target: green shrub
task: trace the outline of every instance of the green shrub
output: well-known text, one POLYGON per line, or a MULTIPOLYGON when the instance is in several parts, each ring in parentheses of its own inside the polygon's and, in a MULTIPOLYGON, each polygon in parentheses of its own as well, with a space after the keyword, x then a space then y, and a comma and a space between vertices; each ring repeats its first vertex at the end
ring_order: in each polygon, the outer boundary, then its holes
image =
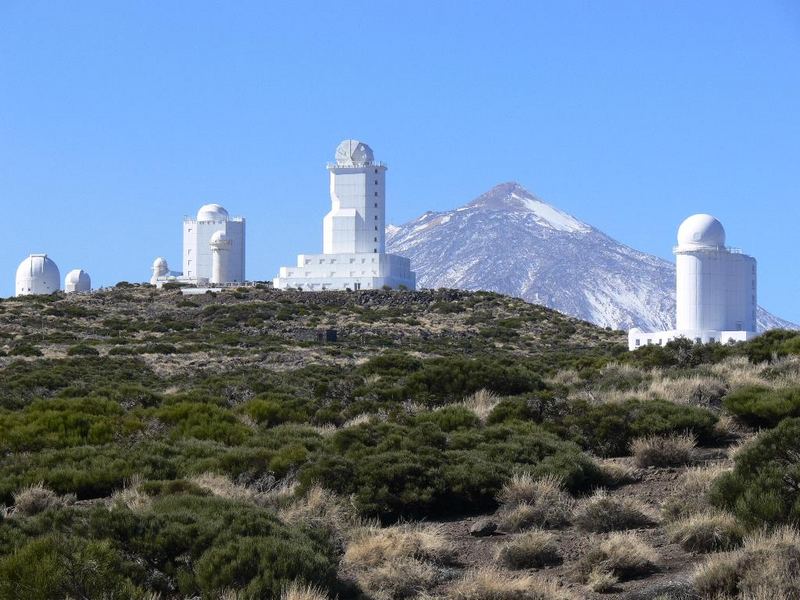
POLYGON ((155 415, 159 420, 172 426, 172 437, 189 437, 219 441, 228 444, 241 444, 248 435, 248 429, 236 419, 235 415, 230 411, 215 405, 206 403, 184 402, 179 402, 157 408, 155 415))
POLYGON ((283 423, 291 422, 300 423, 309 421, 308 403, 306 400, 283 394, 264 394, 250 400, 242 408, 243 412, 260 424, 270 427, 283 423))
POLYGON ((396 376, 402 376, 418 370, 422 367, 422 361, 403 353, 393 352, 389 352, 369 359, 360 369, 366 374, 372 374, 396 376))
POLYGON ((39 357, 43 355, 41 351, 35 346, 31 344, 27 343, 18 343, 13 345, 9 351, 9 355, 14 356, 39 357))
POLYGON ((746 386, 727 395, 724 400, 724 405, 726 409, 750 425, 757 427, 773 427, 786 417, 800 417, 800 387, 783 388, 773 390, 758 386, 746 386))
POLYGON ((70 347, 67 352, 67 356, 98 356, 99 354, 98 350, 92 346, 84 343, 80 343, 70 347))
POLYGON ((734 513, 740 522, 753 526, 781 524, 785 523, 796 524, 800 523, 800 483, 800 463, 797 458, 800 454, 800 418, 787 418, 771 430, 764 433, 736 454, 734 470, 721 475, 714 483, 710 496, 713 504, 734 513))
POLYGON ((681 405, 662 400, 640 400, 632 399, 622 402, 593 405, 585 401, 574 402, 570 408, 570 414, 556 428, 585 447, 602 456, 625 456, 633 439, 641 437, 689 432, 694 434, 701 443, 712 441, 714 437, 714 426, 718 418, 705 408, 681 405))

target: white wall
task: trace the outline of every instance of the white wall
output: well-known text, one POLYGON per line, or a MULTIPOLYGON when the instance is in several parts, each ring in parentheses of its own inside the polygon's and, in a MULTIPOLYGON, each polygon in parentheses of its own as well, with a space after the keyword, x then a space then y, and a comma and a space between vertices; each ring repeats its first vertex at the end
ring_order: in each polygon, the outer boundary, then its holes
POLYGON ((245 281, 245 219, 234 219, 215 221, 197 221, 193 219, 185 219, 183 225, 183 277, 190 279, 205 279, 210 280, 212 276, 212 255, 209 243, 211 236, 217 231, 224 231, 231 241, 228 263, 228 275, 231 281, 245 281))
POLYGON ((385 175, 386 167, 381 165, 367 165, 358 167, 330 166, 330 192, 332 208, 323 221, 323 253, 328 254, 353 253, 385 253, 385 175))

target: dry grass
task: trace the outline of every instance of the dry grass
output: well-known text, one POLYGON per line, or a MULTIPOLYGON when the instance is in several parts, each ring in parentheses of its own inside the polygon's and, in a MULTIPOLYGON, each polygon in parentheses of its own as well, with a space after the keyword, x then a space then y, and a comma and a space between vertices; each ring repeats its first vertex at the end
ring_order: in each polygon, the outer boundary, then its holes
POLYGON ((345 568, 352 573, 362 590, 376 600, 387 600, 410 597, 431 588, 438 579, 438 565, 450 564, 454 556, 454 549, 440 525, 403 524, 387 528, 363 527, 357 529, 346 546, 342 562, 345 568))
POLYGON ((595 460, 595 463, 601 472, 606 485, 614 488, 636 482, 641 480, 641 474, 637 469, 607 459, 605 460, 595 460))
POLYGON ((14 502, 13 511, 10 515, 31 516, 40 513, 50 508, 65 506, 75 501, 74 496, 60 496, 45 486, 42 481, 31 485, 20 490, 13 495, 14 502))
POLYGON ((712 508, 707 497, 714 480, 729 469, 719 466, 711 467, 700 467, 689 469, 683 474, 662 507, 662 515, 665 520, 674 520, 687 517, 693 514, 704 512, 712 508))
POLYGON ((587 575, 586 584, 593 592, 600 593, 607 593, 612 591, 619 581, 619 579, 611 572, 601 569, 595 568, 587 575))
POLYGON ((560 563, 561 559, 555 537, 552 533, 539 530, 534 530, 520 534, 498 548, 495 558, 505 566, 514 569, 521 569, 536 568, 560 563))
POLYGON ((485 422, 492 411, 499 403, 500 399, 495 393, 485 389, 481 389, 464 399, 462 405, 473 413, 479 418, 481 422, 485 422))
POLYGON ((257 494, 252 490, 244 486, 236 484, 227 476, 220 474, 210 472, 206 472, 195 476, 190 479, 191 483, 207 491, 215 496, 236 501, 251 502, 255 503, 257 494))
POLYGON ((133 476, 125 482, 125 486, 122 490, 118 490, 113 493, 111 499, 111 506, 122 506, 134 512, 141 512, 149 508, 152 502, 152 498, 142 491, 140 488, 143 478, 139 474, 133 476))
POLYGON ((656 519, 643 504, 632 498, 620 498, 611 496, 604 490, 598 490, 595 494, 580 501, 573 513, 573 523, 583 531, 594 532, 605 532, 646 527, 656 524, 656 519))
POLYGON ((315 586, 295 581, 285 588, 281 594, 281 600, 328 600, 329 597, 325 591, 315 586))
POLYGON ((633 533, 615 533, 604 539, 597 541, 593 547, 579 560, 578 569, 587 584, 593 572, 610 574, 622 581, 651 573, 657 570, 658 555, 654 549, 633 533))
POLYGON ((315 484, 310 487, 302 497, 295 499, 278 511, 279 518, 287 523, 293 524, 302 523, 314 528, 321 528, 333 534, 337 539, 342 540, 346 537, 349 530, 358 523, 357 512, 353 506, 335 493, 315 484))
POLYGON ((693 580, 694 586, 704 598, 748 599, 759 598, 800 598, 800 533, 795 529, 784 527, 771 533, 759 532, 745 539, 743 548, 732 552, 722 553, 710 557, 696 569, 693 580))
POLYGON ((634 439, 631 444, 631 450, 636 464, 640 467, 654 466, 659 467, 669 467, 686 465, 693 461, 695 453, 696 441, 694 436, 687 434, 675 434, 664 436, 650 436, 634 439))
POLYGON ((446 594, 447 599, 460 600, 574 600, 574 596, 554 582, 528 574, 512 574, 493 567, 486 567, 467 571, 463 577, 450 586, 446 594))
POLYGON ((563 489, 563 483, 561 479, 551 476, 535 479, 528 473, 515 475, 504 485, 498 496, 501 507, 498 513, 501 528, 507 531, 517 531, 533 526, 548 528, 560 527, 569 522, 574 499, 563 489))
POLYGON ((673 523, 667 528, 671 541, 680 544, 686 551, 703 552, 714 552, 730 550, 737 547, 741 544, 744 534, 744 529, 731 514, 718 511, 710 511, 695 514, 673 523))

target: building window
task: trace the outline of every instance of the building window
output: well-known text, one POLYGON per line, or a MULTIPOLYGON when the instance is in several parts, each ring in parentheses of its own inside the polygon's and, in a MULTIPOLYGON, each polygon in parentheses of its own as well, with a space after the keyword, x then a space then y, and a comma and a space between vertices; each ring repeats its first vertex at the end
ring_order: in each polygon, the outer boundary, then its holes
POLYGON ((378 196, 378 192, 376 191, 374 194, 375 198, 376 197, 378 196))
POLYGON ((375 231, 379 230, 378 229, 376 225, 375 227, 375 231))
POLYGON ((375 237, 374 240, 374 242, 377 242, 377 237, 375 237))
POLYGON ((378 207, 378 203, 376 202, 374 205, 375 209, 376 208, 378 207))
POLYGON ((375 185, 378 185, 378 180, 375 180, 375 185))
POLYGON ((637 338, 635 341, 635 346, 640 346, 641 342, 641 340, 637 338))
POLYGON ((374 217, 374 220, 377 220, 378 218, 378 217, 376 214, 374 217))
POLYGON ((376 169, 374 171, 376 175, 378 173, 378 169, 376 169))
POLYGON ((377 249, 375 247, 374 252, 375 253, 377 253, 377 249))

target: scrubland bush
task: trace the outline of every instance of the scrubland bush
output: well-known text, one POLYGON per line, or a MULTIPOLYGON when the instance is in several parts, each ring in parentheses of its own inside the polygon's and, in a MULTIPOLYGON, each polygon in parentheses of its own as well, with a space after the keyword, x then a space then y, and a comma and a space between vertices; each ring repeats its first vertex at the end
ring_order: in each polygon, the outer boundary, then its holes
POLYGON ((611 496, 604 490, 598 490, 593 495, 578 502, 574 511, 572 520, 581 530, 591 532, 605 532, 646 527, 650 527, 655 524, 655 519, 644 505, 632 498, 611 496))
POLYGON ((604 539, 598 540, 579 561, 578 569, 587 583, 591 574, 596 571, 595 580, 600 581, 598 575, 603 573, 612 575, 622 581, 651 573, 657 570, 658 555, 653 548, 632 533, 615 533, 604 539))
POLYGON ((694 585, 703 598, 717 598, 746 600, 776 598, 786 599, 800 597, 800 536, 795 529, 780 528, 771 533, 759 532, 745 539, 743 548, 735 551, 713 555, 696 568, 693 579, 694 585))
POLYGON ((710 496, 710 491, 715 480, 727 470, 723 467, 717 466, 697 467, 689 469, 682 474, 671 493, 662 506, 662 515, 665 520, 670 521, 688 517, 695 514, 705 512, 712 508, 710 496))
POLYGON ((447 590, 447 597, 456 600, 574 600, 575 598, 570 592, 562 588, 555 582, 528 574, 512 574, 493 567, 486 567, 467 571, 462 578, 453 583, 447 590))
POLYGON ((284 589, 281 594, 281 600, 328 600, 329 597, 326 592, 322 589, 312 585, 303 584, 298 582, 294 582, 284 589))
POLYGON ((14 494, 14 509, 12 514, 16 516, 31 516, 52 508, 58 508, 66 505, 74 501, 74 497, 61 497, 51 490, 45 487, 42 482, 23 488, 23 489, 14 494))
POLYGON ((797 459, 800 454, 800 418, 790 418, 784 420, 775 428, 760 435, 736 454, 734 470, 721 475, 714 483, 710 493, 711 500, 714 505, 730 511, 743 523, 748 526, 771 525, 800 522, 800 487, 794 483, 800 481, 800 463, 797 459))
POLYGON ((531 530, 514 537, 509 541, 500 546, 496 554, 496 560, 511 569, 522 569, 537 568, 562 562, 560 557, 554 534, 539 530, 531 530))
POLYGON ((740 545, 745 531, 732 515, 717 511, 710 511, 695 514, 669 524, 668 531, 671 541, 680 544, 686 551, 703 552, 713 552, 730 550, 740 545))
POLYGON ((733 392, 726 397, 724 401, 725 408, 749 425, 756 427, 775 427, 783 418, 800 416, 800 386, 777 389, 772 389, 761 386, 749 386, 733 392))
POLYGON ((494 393, 485 389, 481 389, 466 397, 463 402, 463 406, 474 414, 481 422, 485 422, 494 409, 500 402, 500 398, 494 393))
POLYGON ((575 401, 570 414, 563 423, 569 435, 576 435, 575 440, 585 447, 602 456, 621 456, 626 454, 633 439, 646 436, 688 433, 695 435, 700 442, 713 440, 714 428, 717 418, 712 412, 703 408, 675 404, 661 400, 640 401, 635 399, 613 404, 592 405, 584 401, 575 401))
POLYGON ((604 485, 611 488, 614 488, 641 480, 641 472, 632 467, 606 459, 597 461, 598 467, 602 475, 604 485))
POLYGON ((696 445, 695 436, 683 434, 674 434, 666 436, 650 436, 634 439, 631 443, 631 451, 638 467, 654 466, 661 467, 681 466, 692 462, 696 445))
POLYGON ((354 507, 344 499, 318 485, 313 485, 300 497, 294 499, 279 510, 278 514, 282 521, 294 525, 303 525, 326 532, 339 541, 344 539, 351 528, 358 524, 358 517, 354 507))
POLYGON ((501 528, 510 532, 518 531, 534 526, 546 528, 561 527, 569 522, 573 504, 572 498, 564 489, 563 482, 555 476, 535 478, 528 473, 515 474, 505 483, 498 496, 501 507, 498 513, 501 528))

